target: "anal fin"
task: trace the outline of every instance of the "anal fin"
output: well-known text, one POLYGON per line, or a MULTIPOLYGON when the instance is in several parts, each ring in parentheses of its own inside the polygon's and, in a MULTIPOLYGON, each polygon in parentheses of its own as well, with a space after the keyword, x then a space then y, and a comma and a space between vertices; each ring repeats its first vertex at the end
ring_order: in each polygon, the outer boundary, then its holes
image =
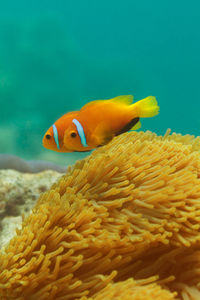
POLYGON ((141 128, 141 122, 139 121, 129 130, 136 130, 140 128, 141 128))

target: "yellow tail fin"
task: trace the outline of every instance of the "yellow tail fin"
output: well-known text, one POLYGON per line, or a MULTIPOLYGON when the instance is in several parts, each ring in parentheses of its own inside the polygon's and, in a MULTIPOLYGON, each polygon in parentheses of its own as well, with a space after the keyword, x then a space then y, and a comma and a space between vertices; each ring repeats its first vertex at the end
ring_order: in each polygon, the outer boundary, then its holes
POLYGON ((148 97, 139 101, 134 104, 133 105, 137 106, 138 110, 139 117, 143 118, 148 117, 152 117, 158 114, 159 112, 159 107, 156 98, 153 96, 148 96, 148 97))

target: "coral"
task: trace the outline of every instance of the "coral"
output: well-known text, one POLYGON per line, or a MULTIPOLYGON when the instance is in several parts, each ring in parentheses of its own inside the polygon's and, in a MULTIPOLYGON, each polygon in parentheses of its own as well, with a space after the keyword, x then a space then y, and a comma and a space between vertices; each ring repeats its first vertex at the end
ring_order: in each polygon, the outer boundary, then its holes
POLYGON ((76 163, 74 167, 70 167, 65 175, 47 192, 41 195, 30 216, 24 219, 22 227, 2 252, 0 258, 0 296, 2 300, 15 299, 21 300, 52 299, 60 300, 77 299, 115 299, 119 293, 126 299, 149 299, 200 299, 200 275, 199 271, 200 259, 200 158, 199 154, 200 146, 199 138, 183 137, 176 135, 159 137, 149 132, 131 132, 119 136, 107 145, 96 150, 87 158, 76 163))
POLYGON ((123 299, 124 300, 142 300, 146 299, 163 300, 171 300, 175 299, 175 297, 176 293, 171 293, 165 289, 161 289, 161 287, 157 284, 150 284, 148 283, 152 280, 150 278, 146 280, 142 280, 137 282, 131 278, 125 281, 112 284, 110 283, 102 290, 92 297, 88 299, 89 298, 85 298, 85 299, 92 300, 107 300, 112 299, 119 300, 123 299))

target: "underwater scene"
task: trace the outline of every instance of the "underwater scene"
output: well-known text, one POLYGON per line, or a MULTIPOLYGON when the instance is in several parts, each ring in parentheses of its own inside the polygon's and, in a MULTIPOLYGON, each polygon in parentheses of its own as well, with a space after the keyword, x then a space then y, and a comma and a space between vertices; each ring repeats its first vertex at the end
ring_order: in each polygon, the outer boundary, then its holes
POLYGON ((199 97, 200 75, 200 3, 196 1, 125 1, 86 0, 66 1, 10 0, 1 3, 0 16, 0 300, 179 300, 200 300, 200 102, 199 97))
POLYGON ((158 1, 92 1, 81 1, 9 1, 2 4, 0 14, 0 38, 1 42, 0 53, 1 70, 0 75, 0 153, 7 153, 17 155, 28 160, 43 159, 64 164, 86 155, 82 153, 58 154, 43 148, 42 143, 42 138, 47 129, 59 118, 67 112, 78 110, 85 104, 95 99, 109 99, 121 95, 134 95, 135 101, 139 100, 151 95, 156 97, 160 107, 160 114, 155 118, 142 120, 141 130, 150 130, 163 135, 168 127, 177 133, 199 135, 199 75, 200 59, 199 6, 197 1, 190 6, 186 2, 158 1))

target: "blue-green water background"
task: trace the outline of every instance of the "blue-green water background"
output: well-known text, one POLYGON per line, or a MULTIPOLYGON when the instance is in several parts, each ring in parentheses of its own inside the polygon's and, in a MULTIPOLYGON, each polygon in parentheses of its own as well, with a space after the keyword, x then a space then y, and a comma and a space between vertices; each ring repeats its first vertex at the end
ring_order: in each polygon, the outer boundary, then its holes
POLYGON ((161 108, 160 115, 154 118, 142 120, 142 130, 151 130, 163 135, 168 127, 176 132, 200 135, 200 90, 200 1, 150 1, 84 0, 12 1, 1 1, 0 17, 0 152, 15 154, 28 159, 47 159, 58 162, 65 161, 81 157, 86 154, 61 154, 52 152, 43 148, 41 142, 42 137, 47 128, 59 117, 66 112, 78 109, 87 102, 91 100, 109 98, 124 94, 134 94, 136 100, 152 95, 156 96, 161 108))

